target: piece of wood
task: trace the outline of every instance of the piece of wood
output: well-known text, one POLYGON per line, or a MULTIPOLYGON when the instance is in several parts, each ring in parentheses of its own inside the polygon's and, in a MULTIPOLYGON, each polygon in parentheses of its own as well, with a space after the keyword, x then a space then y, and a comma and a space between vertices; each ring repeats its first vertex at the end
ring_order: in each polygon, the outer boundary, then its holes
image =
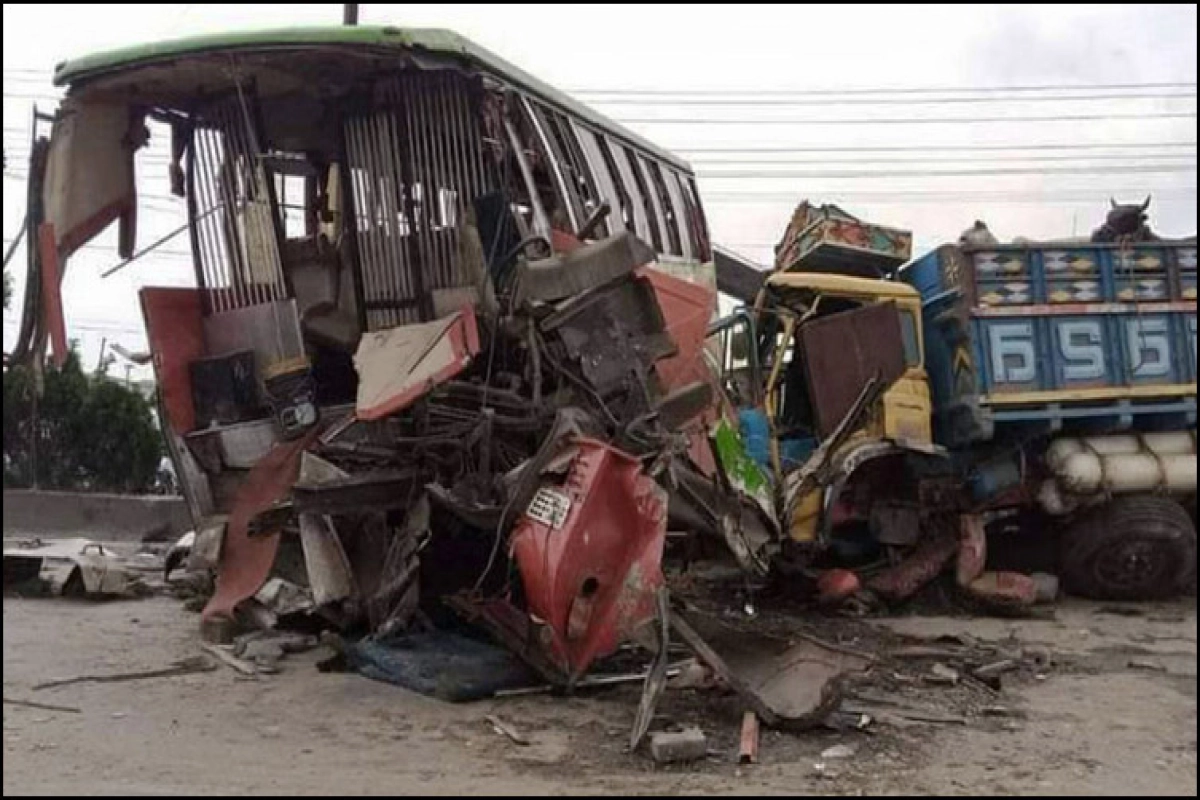
POLYGON ((32 687, 33 691, 85 682, 95 682, 99 683, 118 682, 164 677, 170 677, 214 670, 217 667, 202 657, 192 657, 175 662, 169 667, 158 669, 106 675, 86 675, 40 683, 32 687))
POLYGON ((81 713, 81 709, 73 707, 48 704, 19 699, 4 697, 3 700, 4 704, 27 707, 41 710, 56 711, 70 713, 81 713))

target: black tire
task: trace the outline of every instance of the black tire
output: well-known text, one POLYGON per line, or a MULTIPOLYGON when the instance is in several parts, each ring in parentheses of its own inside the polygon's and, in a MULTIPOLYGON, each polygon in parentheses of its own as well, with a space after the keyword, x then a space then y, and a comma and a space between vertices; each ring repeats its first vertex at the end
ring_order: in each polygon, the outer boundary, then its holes
POLYGON ((1148 495, 1122 497, 1088 513, 1073 524, 1063 536, 1061 575, 1064 588, 1069 593, 1089 598, 1107 600, 1143 600, 1162 599, 1181 594, 1196 577, 1196 529, 1187 511, 1176 500, 1148 495))

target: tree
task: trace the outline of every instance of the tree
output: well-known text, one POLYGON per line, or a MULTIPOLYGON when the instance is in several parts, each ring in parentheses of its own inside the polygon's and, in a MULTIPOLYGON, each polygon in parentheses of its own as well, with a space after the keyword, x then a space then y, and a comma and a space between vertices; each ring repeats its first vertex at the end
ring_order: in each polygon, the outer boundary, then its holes
POLYGON ((33 376, 27 367, 15 366, 4 372, 3 390, 4 482, 6 486, 33 486, 33 436, 37 443, 37 486, 48 489, 142 492, 151 490, 162 451, 161 438, 153 422, 151 406, 137 391, 102 377, 84 374, 77 351, 73 348, 61 370, 46 367, 43 392, 38 401, 38 417, 35 431, 32 416, 33 376))

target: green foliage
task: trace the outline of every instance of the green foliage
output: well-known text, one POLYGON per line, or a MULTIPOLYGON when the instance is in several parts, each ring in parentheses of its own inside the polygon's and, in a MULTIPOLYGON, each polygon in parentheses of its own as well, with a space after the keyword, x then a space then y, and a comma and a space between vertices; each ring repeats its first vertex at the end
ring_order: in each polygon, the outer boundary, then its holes
MULTIPOLYGON (((72 351, 61 371, 47 366, 44 377, 44 392, 38 400, 37 447, 37 484, 40 488, 127 492, 143 492, 151 490, 162 451, 161 436, 153 423, 151 406, 137 391, 107 379, 83 373, 77 352, 72 351)), ((5 486, 33 486, 33 374, 25 367, 12 367, 3 374, 3 438, 5 486)))

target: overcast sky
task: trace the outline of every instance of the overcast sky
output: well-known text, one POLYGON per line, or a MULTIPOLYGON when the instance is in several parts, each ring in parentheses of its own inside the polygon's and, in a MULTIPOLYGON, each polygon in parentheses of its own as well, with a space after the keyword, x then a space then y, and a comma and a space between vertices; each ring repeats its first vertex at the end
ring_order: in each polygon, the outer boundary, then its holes
MULTIPOLYGON (((569 91, 694 164, 714 240, 767 264, 794 205, 802 199, 834 203, 873 221, 914 230, 918 251, 954 238, 976 219, 984 219, 1000 238, 1084 235, 1102 221, 1110 194, 1131 202, 1152 192, 1151 225, 1164 236, 1192 235, 1197 228, 1196 133, 1197 6, 909 6, 487 6, 363 4, 360 23, 452 28, 557 87, 569 91), (1092 100, 1064 100, 1079 92, 917 94, 912 89, 1087 86, 1161 83, 1159 88, 1091 90, 1092 100), (1141 150, 1098 147, 1111 144, 1137 145, 1141 150)), ((11 242, 23 215, 31 104, 52 108, 51 70, 58 61, 112 47, 213 31, 341 22, 338 4, 269 6, 149 5, 4 5, 4 239, 11 242)), ((71 260, 63 292, 70 336, 82 340, 85 357, 94 361, 102 335, 135 349, 144 343, 135 290, 142 284, 191 284, 184 236, 108 280, 98 274, 117 260, 112 232, 71 260)), ((165 167, 145 170, 139 246, 182 223, 181 202, 166 199, 165 167)), ((17 319, 5 314, 4 343, 10 348, 17 319)), ((13 274, 20 284, 24 254, 17 253, 13 274)))

